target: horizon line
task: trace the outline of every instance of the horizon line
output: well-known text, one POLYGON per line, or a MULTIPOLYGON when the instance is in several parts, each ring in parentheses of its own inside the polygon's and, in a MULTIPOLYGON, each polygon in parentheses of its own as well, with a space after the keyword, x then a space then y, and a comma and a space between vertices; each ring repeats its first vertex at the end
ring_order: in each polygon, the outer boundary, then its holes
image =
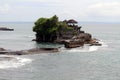
MULTIPOLYGON (((120 22, 116 22, 106 21, 78 21, 78 23, 120 23, 120 22)), ((34 23, 36 21, 0 21, 0 23, 34 23)))

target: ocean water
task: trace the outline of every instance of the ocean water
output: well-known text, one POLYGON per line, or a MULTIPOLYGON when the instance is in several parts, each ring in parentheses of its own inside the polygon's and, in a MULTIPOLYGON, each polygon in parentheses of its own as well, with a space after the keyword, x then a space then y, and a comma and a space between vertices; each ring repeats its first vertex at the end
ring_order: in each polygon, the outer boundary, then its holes
POLYGON ((20 56, 8 55, 0 55, 0 80, 120 80, 120 30, 120 23, 78 23, 83 26, 82 29, 83 30, 87 32, 92 34, 95 38, 99 39, 100 41, 103 45, 99 47, 100 46, 90 46, 86 45, 82 47, 71 49, 65 49, 62 45, 46 43, 38 44, 36 42, 30 41, 35 38, 34 34, 36 33, 32 32, 32 27, 35 25, 32 23, 0 23, 0 26, 3 26, 16 29, 12 32, 10 32, 0 31, 0 47, 2 47, 6 49, 17 50, 21 50, 28 49, 36 47, 57 47, 61 46, 60 51, 61 52, 44 54, 24 55, 20 56))

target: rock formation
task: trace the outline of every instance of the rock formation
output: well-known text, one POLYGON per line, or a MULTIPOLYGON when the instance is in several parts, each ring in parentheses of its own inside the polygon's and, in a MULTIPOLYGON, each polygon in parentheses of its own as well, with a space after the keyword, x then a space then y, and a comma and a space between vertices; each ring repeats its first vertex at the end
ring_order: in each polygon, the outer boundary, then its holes
POLYGON ((10 28, 4 27, 0 27, 0 31, 13 31, 15 30, 10 28))
POLYGON ((74 40, 65 40, 64 44, 66 48, 73 48, 80 47, 84 45, 84 41, 81 39, 76 39, 74 40))
POLYGON ((99 43, 93 39, 91 34, 89 33, 85 33, 85 31, 81 31, 81 26, 78 26, 77 24, 78 22, 72 19, 69 20, 59 21, 57 16, 56 15, 50 18, 41 18, 39 19, 35 22, 35 26, 33 27, 33 31, 36 32, 36 39, 34 39, 38 42, 53 42, 60 43, 64 44, 66 48, 73 48, 83 46, 84 44, 99 45, 101 44, 99 43))
POLYGON ((0 54, 11 55, 23 55, 34 54, 47 53, 52 53, 59 52, 58 48, 36 48, 25 50, 15 51, 9 50, 2 48, 0 48, 0 54))

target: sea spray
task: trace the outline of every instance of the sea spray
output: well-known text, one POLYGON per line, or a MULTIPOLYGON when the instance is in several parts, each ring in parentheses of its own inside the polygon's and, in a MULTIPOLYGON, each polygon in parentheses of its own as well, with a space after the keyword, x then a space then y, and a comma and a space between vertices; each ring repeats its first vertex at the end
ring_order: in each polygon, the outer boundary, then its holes
POLYGON ((60 49, 60 51, 65 52, 90 52, 97 51, 98 50, 98 46, 87 46, 89 45, 81 47, 69 49, 63 48, 60 49))
POLYGON ((104 41, 100 40, 99 43, 103 45, 100 47, 108 47, 108 46, 104 41))
POLYGON ((61 51, 65 53, 66 52, 70 53, 68 52, 92 52, 96 51, 101 48, 108 47, 108 45, 101 40, 101 41, 98 42, 103 45, 101 46, 90 46, 87 44, 81 47, 73 48, 69 49, 63 48, 65 47, 60 48, 60 52, 61 51))
POLYGON ((1 58, 0 65, 0 69, 14 68, 17 68, 27 64, 31 62, 32 62, 32 60, 27 58, 22 58, 17 56, 5 55, 0 55, 0 60, 1 58))
POLYGON ((97 46, 90 46, 88 51, 90 52, 95 51, 97 51, 99 47, 97 46))

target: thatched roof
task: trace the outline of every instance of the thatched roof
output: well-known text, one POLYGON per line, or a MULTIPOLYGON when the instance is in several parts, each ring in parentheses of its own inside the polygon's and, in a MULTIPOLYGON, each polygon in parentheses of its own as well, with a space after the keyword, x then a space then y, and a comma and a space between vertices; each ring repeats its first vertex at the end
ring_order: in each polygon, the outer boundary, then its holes
POLYGON ((78 22, 72 19, 71 19, 66 22, 68 23, 74 23, 72 24, 77 23, 78 23, 78 22))

